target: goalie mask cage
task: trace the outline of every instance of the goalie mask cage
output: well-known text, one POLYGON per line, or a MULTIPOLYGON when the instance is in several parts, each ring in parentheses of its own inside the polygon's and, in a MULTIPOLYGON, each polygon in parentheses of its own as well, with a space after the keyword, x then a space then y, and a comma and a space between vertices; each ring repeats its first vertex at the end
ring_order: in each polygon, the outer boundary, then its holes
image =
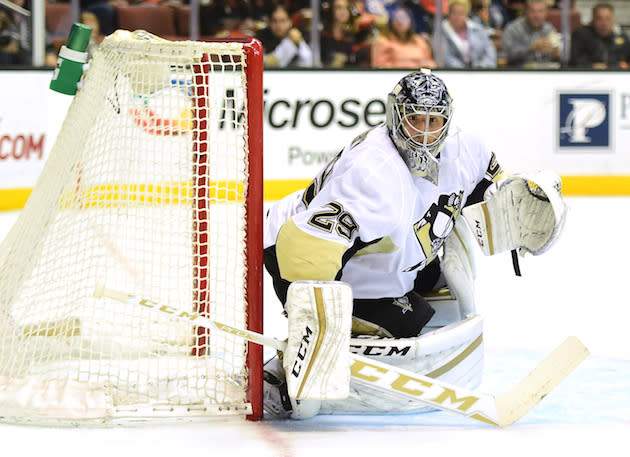
POLYGON ((84 85, 74 99, 48 161, 23 211, 0 247, 0 420, 9 422, 99 424, 161 418, 197 418, 239 414, 255 420, 262 416, 262 348, 232 335, 196 328, 153 311, 93 296, 98 283, 242 328, 262 332, 262 46, 255 40, 236 42, 169 42, 144 32, 117 31, 102 43, 83 78, 84 85))

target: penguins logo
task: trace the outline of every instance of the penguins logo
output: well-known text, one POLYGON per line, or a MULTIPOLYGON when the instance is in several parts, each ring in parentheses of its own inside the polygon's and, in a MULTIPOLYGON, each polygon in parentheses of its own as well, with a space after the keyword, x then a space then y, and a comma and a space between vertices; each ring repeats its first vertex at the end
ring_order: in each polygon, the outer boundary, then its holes
POLYGON ((431 206, 422 218, 414 224, 414 230, 417 239, 423 252, 425 259, 415 265, 404 270, 406 273, 422 267, 431 262, 436 256, 445 239, 453 229, 455 221, 461 211, 463 195, 463 190, 458 193, 452 193, 449 195, 440 195, 437 202, 432 204, 431 206))

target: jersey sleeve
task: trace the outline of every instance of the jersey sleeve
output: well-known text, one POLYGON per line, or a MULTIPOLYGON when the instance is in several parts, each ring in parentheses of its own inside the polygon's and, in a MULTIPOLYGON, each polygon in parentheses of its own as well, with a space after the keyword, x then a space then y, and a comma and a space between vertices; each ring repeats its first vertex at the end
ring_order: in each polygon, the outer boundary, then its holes
POLYGON ((465 206, 477 203, 483 200, 484 193, 491 185, 505 177, 505 172, 498 160, 495 153, 488 148, 483 141, 473 136, 468 136, 466 140, 467 141, 469 150, 473 158, 472 162, 477 164, 477 176, 475 180, 475 186, 473 190, 467 198, 465 206))

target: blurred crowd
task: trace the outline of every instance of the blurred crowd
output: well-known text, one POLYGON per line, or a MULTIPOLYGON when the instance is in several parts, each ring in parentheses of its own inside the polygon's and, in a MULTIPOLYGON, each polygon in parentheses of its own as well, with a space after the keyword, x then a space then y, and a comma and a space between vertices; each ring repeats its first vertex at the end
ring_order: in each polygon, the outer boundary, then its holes
MULTIPOLYGON (((590 22, 584 23, 571 0, 569 40, 563 39, 561 27, 560 0, 443 0, 441 10, 436 9, 436 0, 320 0, 320 10, 314 15, 309 0, 201 0, 199 8, 199 38, 257 37, 263 43, 266 67, 383 68, 415 69, 420 67, 437 68, 556 68, 627 69, 630 61, 630 41, 617 21, 614 4, 605 2, 593 3, 590 22)), ((131 5, 147 7, 159 6, 181 11, 189 6, 178 0, 80 0, 81 20, 94 28, 92 50, 107 35, 120 26, 118 13, 131 5)), ((26 64, 30 50, 27 19, 0 4, 0 64, 26 64)), ((49 38, 47 46, 47 59, 54 56, 60 45, 49 38)), ((28 7, 27 0, 9 0, 20 6, 28 7)))

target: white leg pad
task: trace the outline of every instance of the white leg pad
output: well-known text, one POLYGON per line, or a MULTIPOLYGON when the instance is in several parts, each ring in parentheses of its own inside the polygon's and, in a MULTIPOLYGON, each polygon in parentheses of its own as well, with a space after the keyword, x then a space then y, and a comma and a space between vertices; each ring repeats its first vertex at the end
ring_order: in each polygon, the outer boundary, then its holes
POLYGON ((297 281, 290 284, 285 308, 288 314, 288 340, 282 363, 286 373, 288 395, 293 400, 305 400, 344 399, 349 395, 350 373, 350 356, 349 351, 352 316, 352 292, 349 285, 336 281, 297 281))

